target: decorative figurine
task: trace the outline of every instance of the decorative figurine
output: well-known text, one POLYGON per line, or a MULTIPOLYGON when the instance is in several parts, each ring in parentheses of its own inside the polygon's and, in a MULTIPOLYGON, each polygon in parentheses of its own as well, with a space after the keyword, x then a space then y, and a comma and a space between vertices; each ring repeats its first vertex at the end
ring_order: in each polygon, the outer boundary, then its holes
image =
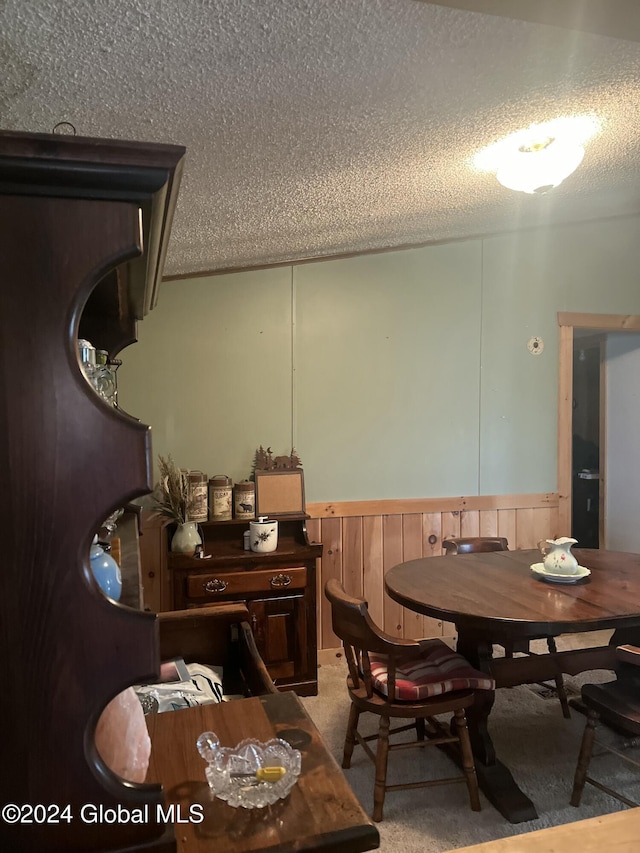
POLYGON ((262 445, 256 450, 253 470, 269 471, 276 470, 293 470, 302 468, 302 461, 293 447, 289 455, 274 456, 270 446, 265 450, 262 445))

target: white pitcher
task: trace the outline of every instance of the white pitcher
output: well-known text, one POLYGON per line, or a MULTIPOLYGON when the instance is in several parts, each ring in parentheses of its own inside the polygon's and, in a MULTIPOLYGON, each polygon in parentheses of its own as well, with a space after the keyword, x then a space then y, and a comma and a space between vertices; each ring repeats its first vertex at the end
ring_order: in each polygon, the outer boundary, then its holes
POLYGON ((539 544, 540 549, 544 557, 544 567, 547 572, 555 574, 563 574, 570 575, 575 573, 578 569, 578 563, 576 558, 571 552, 571 546, 577 544, 577 540, 569 537, 561 537, 555 540, 542 540, 539 544))

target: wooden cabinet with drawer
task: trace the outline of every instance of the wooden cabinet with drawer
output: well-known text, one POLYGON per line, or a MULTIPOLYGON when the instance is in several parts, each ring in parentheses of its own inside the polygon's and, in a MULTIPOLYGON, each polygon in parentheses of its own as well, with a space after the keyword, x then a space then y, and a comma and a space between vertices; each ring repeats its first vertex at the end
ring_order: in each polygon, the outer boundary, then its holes
POLYGON ((204 554, 201 559, 169 553, 169 566, 172 582, 172 608, 179 609, 205 607, 216 602, 244 601, 249 611, 249 620, 258 649, 276 686, 282 689, 293 689, 300 695, 315 695, 317 691, 316 581, 316 561, 322 554, 322 544, 308 542, 305 523, 306 515, 279 519, 278 549, 270 553, 257 553, 243 549, 243 533, 248 527, 247 521, 207 522, 200 525, 203 536, 204 554))

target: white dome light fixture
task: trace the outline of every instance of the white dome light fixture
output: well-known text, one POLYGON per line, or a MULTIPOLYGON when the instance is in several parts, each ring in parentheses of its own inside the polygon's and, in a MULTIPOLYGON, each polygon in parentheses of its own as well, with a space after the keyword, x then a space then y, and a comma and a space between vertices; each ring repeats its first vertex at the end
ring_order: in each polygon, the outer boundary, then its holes
POLYGON ((542 194, 556 187, 580 165, 584 156, 584 148, 579 145, 568 143, 553 137, 548 137, 543 140, 520 146, 497 168, 496 175, 498 182, 508 189, 530 193, 542 194))
POLYGON ((584 143, 599 130, 600 125, 596 118, 585 116, 560 118, 543 124, 532 125, 528 128, 511 135, 478 153, 474 158, 474 165, 481 170, 495 172, 497 180, 506 188, 531 194, 542 194, 556 187, 578 168, 584 157, 584 143))

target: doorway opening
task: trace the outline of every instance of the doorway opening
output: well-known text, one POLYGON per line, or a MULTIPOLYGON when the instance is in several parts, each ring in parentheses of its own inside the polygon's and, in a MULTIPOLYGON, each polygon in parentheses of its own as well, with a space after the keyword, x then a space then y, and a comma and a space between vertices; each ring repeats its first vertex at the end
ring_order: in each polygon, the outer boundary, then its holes
POLYGON ((600 544, 600 468, 601 446, 601 396, 605 405, 604 383, 605 375, 600 376, 605 354, 605 335, 595 334, 590 330, 575 329, 573 346, 572 407, 572 467, 571 474, 572 496, 571 536, 576 539, 581 547, 598 548, 600 544))
POLYGON ((566 535, 568 530, 582 547, 606 547, 605 537, 606 473, 606 339, 609 332, 640 332, 640 316, 558 312, 557 318, 560 329, 559 350, 558 461, 558 523, 559 535, 566 535))

